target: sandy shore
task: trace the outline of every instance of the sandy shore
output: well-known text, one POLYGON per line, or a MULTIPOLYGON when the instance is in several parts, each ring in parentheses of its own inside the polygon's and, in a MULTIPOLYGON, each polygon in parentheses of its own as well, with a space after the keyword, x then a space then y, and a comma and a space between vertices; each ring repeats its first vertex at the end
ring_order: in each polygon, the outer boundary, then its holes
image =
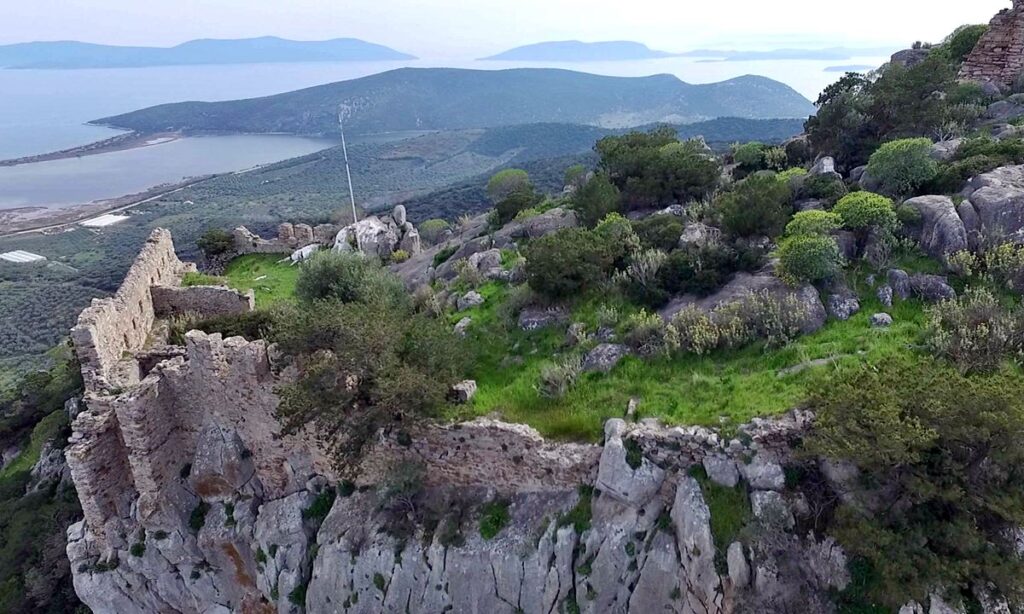
POLYGON ((133 132, 129 132, 106 139, 68 149, 36 155, 4 160, 0 160, 0 167, 34 163, 95 155, 168 143, 184 137, 183 133, 177 132, 151 133, 146 134, 133 132))

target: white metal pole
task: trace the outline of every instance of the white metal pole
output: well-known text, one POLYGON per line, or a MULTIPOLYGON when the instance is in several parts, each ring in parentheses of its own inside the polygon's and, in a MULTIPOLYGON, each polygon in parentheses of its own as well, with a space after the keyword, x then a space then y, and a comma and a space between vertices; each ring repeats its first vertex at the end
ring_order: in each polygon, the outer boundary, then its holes
MULTIPOLYGON (((339 109, 339 128, 341 133, 344 161, 350 199, 353 217, 353 225, 358 221, 351 175, 347 150, 347 146, 343 126, 344 107, 342 105, 339 109)), ((361 252, 361 247, 358 232, 355 233, 356 242, 356 246, 361 252)))

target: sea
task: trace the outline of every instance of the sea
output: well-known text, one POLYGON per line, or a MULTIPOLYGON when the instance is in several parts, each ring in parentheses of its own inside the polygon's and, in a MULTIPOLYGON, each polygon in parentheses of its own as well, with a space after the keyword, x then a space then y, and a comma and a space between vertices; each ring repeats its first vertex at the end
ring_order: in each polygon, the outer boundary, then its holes
MULTIPOLYGON (((643 76, 668 73, 690 83, 708 83, 754 73, 784 82, 812 100, 840 75, 827 69, 837 64, 881 65, 887 58, 851 58, 842 62, 809 60, 720 61, 706 58, 676 58, 615 62, 564 63, 479 61, 449 58, 396 62, 285 63, 72 70, 32 70, 0 69, 0 159, 16 158, 69 148, 114 136, 118 131, 86 122, 158 104, 191 100, 214 101, 264 96, 336 81, 352 79, 407 66, 500 69, 523 67, 553 67, 612 76, 643 76)), ((0 209, 32 206, 61 207, 117 197, 190 176, 236 171, 309 153, 334 145, 331 140, 279 135, 191 137, 146 147, 83 157, 0 168, 0 209)))

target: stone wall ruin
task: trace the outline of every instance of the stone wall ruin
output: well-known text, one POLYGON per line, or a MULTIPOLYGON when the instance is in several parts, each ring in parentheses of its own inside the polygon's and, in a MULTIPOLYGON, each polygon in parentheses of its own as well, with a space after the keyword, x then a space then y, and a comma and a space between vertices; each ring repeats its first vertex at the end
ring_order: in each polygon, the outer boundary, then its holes
POLYGON ((1024 0, 1013 0, 1013 7, 999 12, 990 22, 988 31, 983 35, 963 64, 959 74, 960 79, 982 83, 992 83, 1002 88, 1008 88, 1012 86, 1024 70, 1024 0))

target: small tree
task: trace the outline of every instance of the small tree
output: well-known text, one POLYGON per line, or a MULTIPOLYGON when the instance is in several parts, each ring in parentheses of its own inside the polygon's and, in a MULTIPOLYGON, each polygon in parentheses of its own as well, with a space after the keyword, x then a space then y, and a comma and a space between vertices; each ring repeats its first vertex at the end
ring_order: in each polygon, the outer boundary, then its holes
POLYGON ((433 245, 438 243, 445 232, 452 227, 446 220, 440 219, 431 219, 425 221, 419 226, 418 230, 421 237, 428 245, 433 245))
POLYGON ((756 235, 777 236, 782 232, 792 213, 791 192, 787 182, 778 180, 773 173, 758 173, 737 184, 733 190, 722 195, 716 201, 716 206, 721 214, 723 229, 734 236, 744 237, 756 235))
POLYGON ((515 192, 524 191, 533 192, 533 187, 526 171, 519 169, 505 169, 495 174, 489 181, 486 188, 487 195, 493 204, 498 204, 515 192))
POLYGON ((594 288, 607 278, 616 256, 606 241, 595 232, 576 228, 562 230, 534 241, 525 249, 527 281, 533 290, 548 297, 556 299, 566 298, 594 288))
POLYGON ((842 261, 837 243, 831 236, 816 234, 803 234, 787 238, 782 242, 778 251, 780 277, 792 284, 820 282, 831 278, 841 269, 842 261))
POLYGON ((331 251, 320 251, 302 266, 296 283, 295 296, 307 303, 328 299, 338 300, 344 303, 358 302, 397 306, 406 306, 409 302, 409 297, 401 280, 382 266, 377 260, 366 257, 358 253, 339 253, 331 251))
POLYGON ((580 216, 582 223, 591 228, 611 213, 619 211, 621 202, 619 190, 611 182, 606 173, 598 173, 581 187, 577 191, 572 198, 572 206, 580 216))
POLYGON ((868 192, 856 192, 843 197, 834 207, 833 212, 842 220, 844 228, 851 230, 863 236, 875 229, 887 232, 895 230, 899 224, 892 200, 880 195, 868 192))
POLYGON ((210 229, 203 233, 197 241, 197 246, 203 251, 204 255, 208 258, 224 254, 234 249, 234 240, 232 234, 222 229, 210 229))
POLYGON ((892 141, 884 144, 870 157, 867 169, 868 174, 879 181, 887 193, 903 196, 913 194, 917 189, 935 178, 938 171, 938 164, 930 155, 932 143, 927 137, 892 141))
POLYGON ((842 220, 836 213, 817 210, 810 210, 796 213, 786 227, 786 236, 811 235, 828 235, 842 226, 842 220))
POLYGON ((531 208, 540 203, 541 197, 534 192, 532 186, 515 191, 509 194, 496 204, 495 210, 496 210, 499 224, 504 224, 512 220, 521 212, 531 208))

